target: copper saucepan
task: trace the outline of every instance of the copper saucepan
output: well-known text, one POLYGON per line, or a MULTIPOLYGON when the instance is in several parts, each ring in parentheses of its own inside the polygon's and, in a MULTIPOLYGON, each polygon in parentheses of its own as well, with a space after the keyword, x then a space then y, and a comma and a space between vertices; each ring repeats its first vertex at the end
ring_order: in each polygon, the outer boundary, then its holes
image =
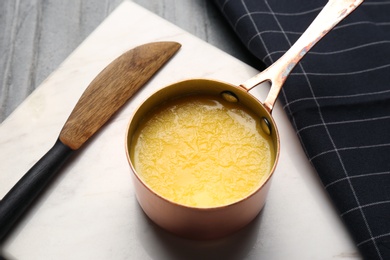
POLYGON ((209 79, 192 79, 176 83, 161 89, 151 96, 138 108, 129 124, 126 136, 126 147, 127 157, 133 172, 135 190, 138 201, 145 213, 158 225, 171 232, 184 237, 195 239, 208 239, 221 237, 241 229, 255 218, 263 207, 270 185, 270 181, 278 160, 280 148, 278 130, 271 114, 275 102, 283 84, 292 70, 305 54, 325 35, 336 25, 360 5, 363 0, 330 0, 312 23, 293 46, 276 62, 262 72, 238 86, 209 79), (139 123, 149 111, 160 104, 174 98, 192 94, 222 95, 227 100, 233 102, 239 102, 256 114, 261 122, 262 128, 265 133, 271 136, 275 155, 272 169, 261 186, 248 196, 234 203, 218 207, 200 208, 185 206, 171 201, 155 193, 140 177, 134 167, 129 151, 132 146, 134 133, 139 123), (268 80, 271 84, 270 91, 264 103, 262 103, 247 91, 268 80))

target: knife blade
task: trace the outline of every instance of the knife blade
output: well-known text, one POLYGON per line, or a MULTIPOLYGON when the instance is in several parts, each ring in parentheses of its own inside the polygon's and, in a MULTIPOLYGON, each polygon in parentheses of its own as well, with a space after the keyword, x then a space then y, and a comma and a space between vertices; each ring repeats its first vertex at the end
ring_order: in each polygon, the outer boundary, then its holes
POLYGON ((11 189, 0 202, 0 241, 2 241, 23 214, 56 174, 67 159, 98 131, 117 110, 121 107, 180 49, 181 45, 175 42, 155 42, 142 45, 126 52, 112 62, 96 76, 83 93, 64 125, 55 144, 11 189))

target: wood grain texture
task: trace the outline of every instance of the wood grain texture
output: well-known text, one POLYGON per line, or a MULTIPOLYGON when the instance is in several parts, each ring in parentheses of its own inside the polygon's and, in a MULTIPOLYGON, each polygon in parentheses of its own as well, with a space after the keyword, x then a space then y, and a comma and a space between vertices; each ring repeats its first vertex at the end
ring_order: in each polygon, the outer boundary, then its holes
POLYGON ((23 214, 56 174, 64 163, 74 151, 81 147, 129 98, 141 87, 177 52, 181 45, 175 42, 156 42, 142 45, 126 52, 117 58, 98 74, 82 95, 64 126, 56 143, 17 183, 4 197, 0 203, 0 243, 23 214))
MULTIPOLYGON (((55 0, 31 0, 27 1, 15 0, 5 0, 0 2, 0 123, 52 72, 60 65, 60 63, 100 24, 123 0, 71 0, 67 1, 55 0)), ((198 37, 253 66, 258 68, 258 64, 239 41, 212 2, 208 0, 133 0, 138 4, 153 12, 198 37)))
POLYGON ((101 72, 97 76, 91 83, 82 95, 61 131, 59 139, 66 145, 75 151, 82 146, 94 133, 98 131, 105 122, 140 88, 174 55, 181 46, 178 42, 156 42, 140 46, 128 51, 120 56, 112 62, 101 72))

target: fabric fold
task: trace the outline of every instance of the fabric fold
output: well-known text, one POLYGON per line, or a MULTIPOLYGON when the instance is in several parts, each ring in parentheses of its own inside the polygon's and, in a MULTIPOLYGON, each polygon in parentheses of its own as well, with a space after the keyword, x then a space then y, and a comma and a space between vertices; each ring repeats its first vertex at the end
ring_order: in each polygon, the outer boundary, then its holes
MULTIPOLYGON (((367 259, 390 259, 390 15, 390 1, 365 1, 360 7, 342 22, 312 49, 295 68, 286 82, 279 97, 307 156, 320 177, 326 190, 339 211, 363 256, 367 259)), ((268 66, 285 53, 311 23, 327 2, 323 0, 302 1, 294 0, 213 0, 249 51, 268 66)))

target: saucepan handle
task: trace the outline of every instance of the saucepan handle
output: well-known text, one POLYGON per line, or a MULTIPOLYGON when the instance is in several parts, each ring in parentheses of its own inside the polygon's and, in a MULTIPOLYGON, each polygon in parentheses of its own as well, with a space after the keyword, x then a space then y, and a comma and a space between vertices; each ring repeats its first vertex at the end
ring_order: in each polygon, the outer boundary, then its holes
POLYGON ((357 8, 364 0, 330 0, 324 7, 315 19, 307 29, 289 50, 273 64, 265 70, 240 85, 242 87, 248 91, 259 84, 268 81, 271 83, 271 89, 264 103, 265 108, 271 113, 279 93, 285 81, 293 69, 309 50, 341 21, 357 8))

